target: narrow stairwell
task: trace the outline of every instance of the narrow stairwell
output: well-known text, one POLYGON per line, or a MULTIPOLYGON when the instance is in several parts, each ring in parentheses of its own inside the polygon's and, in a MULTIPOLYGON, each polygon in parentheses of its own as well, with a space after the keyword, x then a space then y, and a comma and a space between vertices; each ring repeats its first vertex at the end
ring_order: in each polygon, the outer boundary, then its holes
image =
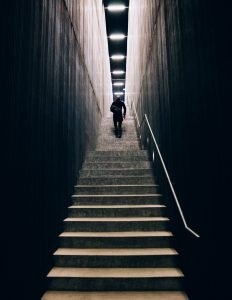
POLYGON ((43 295, 42 300, 70 300, 74 299, 83 300, 125 300, 153 300, 158 299, 165 300, 183 300, 189 299, 183 290, 184 275, 178 267, 178 253, 173 247, 174 236, 170 230, 170 221, 167 216, 165 204, 163 205, 159 187, 154 181, 150 162, 146 151, 140 149, 133 118, 128 118, 123 122, 121 139, 114 136, 112 119, 107 118, 103 120, 96 150, 89 152, 83 165, 75 192, 72 198, 74 203, 69 208, 69 215, 64 221, 64 232, 59 235, 60 247, 54 254, 54 266, 48 274, 49 290, 43 295))

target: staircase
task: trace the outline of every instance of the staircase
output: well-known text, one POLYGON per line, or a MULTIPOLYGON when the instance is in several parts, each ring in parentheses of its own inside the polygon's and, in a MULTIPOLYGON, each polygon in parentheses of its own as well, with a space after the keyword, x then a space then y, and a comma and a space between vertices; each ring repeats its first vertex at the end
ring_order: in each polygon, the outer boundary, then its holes
POLYGON ((173 235, 170 229, 170 221, 166 213, 166 207, 162 203, 162 196, 159 191, 159 187, 154 181, 150 163, 146 151, 140 150, 133 118, 128 118, 123 122, 121 138, 115 138, 112 119, 103 119, 96 150, 88 153, 80 174, 79 180, 72 198, 74 203, 69 208, 69 215, 64 221, 64 232, 60 234, 60 248, 54 252, 54 266, 47 276, 49 280, 49 290, 43 295, 42 300, 103 300, 151 300, 175 300, 189 299, 183 291, 183 285, 184 275, 178 267, 178 254, 173 247, 173 235))

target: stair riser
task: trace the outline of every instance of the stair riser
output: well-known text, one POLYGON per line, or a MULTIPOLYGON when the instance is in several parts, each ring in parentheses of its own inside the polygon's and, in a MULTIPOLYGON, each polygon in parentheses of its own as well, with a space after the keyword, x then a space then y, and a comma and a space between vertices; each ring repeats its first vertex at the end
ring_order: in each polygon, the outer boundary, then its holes
POLYGON ((176 267, 177 264, 176 259, 173 255, 147 256, 88 256, 73 256, 71 255, 65 256, 58 255, 60 256, 54 256, 55 267, 75 267, 80 268, 78 267, 91 268, 97 267, 108 268, 121 268, 150 267, 176 267))
MULTIPOLYGON (((133 117, 126 117, 126 119, 122 122, 123 126, 125 124, 127 127, 130 124, 135 124, 135 121, 133 117)), ((104 119, 102 119, 101 126, 102 127, 103 127, 105 123, 106 124, 110 123, 113 126, 113 114, 111 114, 112 117, 108 117, 104 119)))
POLYGON ((93 196, 94 197, 87 197, 79 196, 77 197, 73 196, 72 199, 74 205, 125 205, 129 204, 134 205, 145 204, 143 205, 150 204, 159 204, 163 201, 161 201, 162 196, 139 196, 135 195, 137 196, 123 196, 119 197, 113 196, 100 197, 102 196, 97 197, 93 196))
POLYGON ((139 145, 139 141, 140 142, 138 139, 128 140, 122 133, 121 138, 118 138, 115 134, 109 141, 109 138, 101 139, 103 140, 98 140, 97 145, 102 146, 107 148, 110 147, 119 145, 122 146, 139 145))
POLYGON ((65 224, 65 231, 69 231, 73 232, 77 231, 90 232, 101 232, 108 231, 106 232, 117 231, 159 231, 168 230, 167 223, 167 221, 150 221, 142 222, 144 221, 136 222, 123 222, 125 221, 117 222, 119 221, 114 222, 104 221, 100 222, 96 221, 87 222, 79 221, 78 222, 74 221, 66 221, 65 224))
POLYGON ((129 159, 135 157, 141 157, 141 159, 146 159, 148 158, 148 154, 146 150, 139 150, 137 151, 101 151, 89 151, 86 157, 88 160, 88 158, 97 157, 103 158, 116 157, 120 158, 125 157, 129 159))
MULTIPOLYGON (((101 129, 104 129, 100 131, 102 132, 105 132, 105 130, 110 128, 114 129, 113 116, 112 118, 105 120, 102 121, 101 125, 101 129)), ((125 127, 126 129, 131 128, 134 130, 135 130, 135 120, 133 119, 126 119, 126 120, 122 122, 122 127, 125 127)))
POLYGON ((69 217, 158 217, 165 216, 165 208, 69 208, 68 213, 69 211, 69 217))
POLYGON ((99 143, 96 147, 96 150, 99 151, 122 151, 122 150, 126 151, 130 151, 139 150, 140 149, 139 144, 131 144, 125 145, 124 142, 121 142, 121 139, 118 139, 118 144, 112 145, 107 145, 107 148, 106 145, 99 145, 99 143))
POLYGON ((75 187, 75 193, 79 195, 89 195, 87 194, 94 195, 102 195, 100 194, 107 195, 115 195, 140 194, 151 194, 158 193, 159 191, 157 186, 108 186, 110 187, 104 186, 100 187, 102 186, 93 187, 93 186, 82 187, 78 186, 80 187, 75 187))
POLYGON ((97 170, 81 170, 80 172, 80 176, 86 177, 89 176, 141 176, 139 177, 146 176, 151 176, 152 174, 152 170, 150 169, 144 169, 140 168, 142 169, 130 169, 126 170, 120 169, 111 169, 97 170))
POLYGON ((126 177, 116 178, 106 178, 102 177, 98 178, 82 178, 82 177, 78 179, 78 184, 85 185, 116 185, 130 184, 134 185, 139 184, 152 184, 154 183, 154 179, 151 177, 130 177, 124 178, 126 177))
POLYGON ((152 291, 173 291, 182 289, 181 278, 164 277, 160 278, 68 278, 59 277, 50 279, 50 290, 79 291, 118 291, 116 290, 125 291, 145 291, 143 290, 152 291))
POLYGON ((60 244, 62 248, 170 248, 173 243, 173 236, 164 236, 160 237, 59 237, 60 244))
POLYGON ((101 162, 101 163, 106 162, 104 163, 113 162, 125 162, 129 163, 136 162, 145 162, 149 161, 149 159, 145 157, 139 156, 134 156, 130 157, 126 156, 105 156, 101 155, 103 156, 94 156, 86 158, 86 162, 88 163, 92 163, 101 162))
MULTIPOLYGON (((123 130, 122 128, 122 136, 125 137, 126 141, 132 141, 139 140, 139 138, 137 134, 131 130, 123 130)), ((108 130, 108 131, 104 133, 106 134, 102 134, 98 136, 98 142, 100 142, 107 139, 109 140, 109 142, 113 141, 114 137, 115 139, 115 134, 116 134, 114 130, 108 130)))
POLYGON ((151 166, 150 162, 146 161, 142 162, 140 161, 136 162, 105 162, 99 163, 95 162, 91 163, 85 162, 82 167, 82 170, 89 169, 122 169, 120 168, 129 169, 150 169, 151 167, 151 166))
MULTIPOLYGON (((114 143, 115 141, 115 137, 116 133, 114 132, 108 132, 108 133, 104 135, 98 136, 98 143, 104 142, 108 141, 108 143, 114 143)), ((121 135, 122 133, 122 140, 128 143, 129 142, 133 142, 137 141, 138 143, 139 139, 138 136, 136 136, 132 131, 130 135, 122 130, 121 135)))

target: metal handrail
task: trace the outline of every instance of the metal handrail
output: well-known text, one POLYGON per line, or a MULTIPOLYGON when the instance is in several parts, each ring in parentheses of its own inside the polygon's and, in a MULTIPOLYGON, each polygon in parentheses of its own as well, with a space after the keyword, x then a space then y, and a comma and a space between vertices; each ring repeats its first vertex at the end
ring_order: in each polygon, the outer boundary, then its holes
POLYGON ((170 177, 169 175, 165 164, 161 153, 154 135, 149 122, 146 114, 144 114, 144 116, 140 124, 137 113, 135 107, 134 102, 132 102, 134 106, 134 110, 135 114, 138 124, 139 129, 141 129, 141 127, 144 121, 145 120, 149 129, 157 150, 162 165, 166 176, 170 187, 174 198, 179 212, 185 228, 195 236, 198 238, 201 236, 195 232, 190 228, 188 226, 183 213, 173 186, 171 182, 170 177))

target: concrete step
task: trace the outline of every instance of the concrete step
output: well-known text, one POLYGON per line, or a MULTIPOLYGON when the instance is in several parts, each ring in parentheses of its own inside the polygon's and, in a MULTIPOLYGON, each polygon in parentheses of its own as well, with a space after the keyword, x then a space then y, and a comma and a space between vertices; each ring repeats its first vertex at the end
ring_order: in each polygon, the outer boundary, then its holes
POLYGON ((73 205, 68 208, 68 213, 69 217, 147 217, 164 216, 166 212, 165 211, 166 206, 162 205, 91 205, 87 206, 87 205, 73 205))
MULTIPOLYGON (((123 136, 125 136, 130 139, 133 138, 137 139, 138 137, 138 135, 134 127, 129 128, 124 126, 123 126, 121 131, 122 131, 123 136)), ((105 131, 101 131, 98 136, 98 139, 109 137, 111 137, 115 135, 115 129, 112 127, 108 127, 110 128, 106 128, 105 131)))
POLYGON ((124 169, 119 168, 117 169, 112 169, 106 168, 108 169, 85 169, 80 170, 80 176, 86 177, 91 176, 98 176, 96 177, 103 176, 145 176, 152 175, 152 171, 150 168, 142 169, 124 169))
POLYGON ((137 156, 130 157, 122 156, 123 157, 111 156, 107 157, 102 155, 102 156, 86 158, 85 163, 125 163, 132 164, 132 165, 137 162, 142 163, 150 163, 151 166, 151 162, 148 158, 144 158, 137 156))
POLYGON ((121 138, 119 138, 114 134, 115 135, 106 136, 103 138, 98 138, 97 141, 97 145, 102 145, 102 144, 108 147, 108 145, 115 145, 124 143, 127 144, 135 144, 135 145, 139 144, 140 140, 138 138, 134 137, 129 137, 122 132, 121 134, 121 138))
POLYGON ((89 152, 88 150, 86 157, 99 156, 108 156, 106 157, 115 156, 121 156, 119 157, 128 156, 136 156, 147 157, 148 155, 148 154, 147 150, 128 151, 107 151, 109 152, 102 151, 90 150, 89 152))
POLYGON ((93 290, 91 291, 113 290, 128 291, 135 290, 139 291, 150 290, 163 291, 182 290, 182 279, 184 276, 180 270, 176 268, 68 268, 54 267, 47 276, 50 280, 50 290, 58 290, 87 291, 93 290))
MULTIPOLYGON (((139 138, 136 133, 131 131, 132 132, 125 131, 127 130, 122 129, 121 132, 122 137, 121 135, 122 140, 129 141, 127 142, 134 141, 139 141, 139 138)), ((110 131, 110 132, 102 134, 99 135, 97 139, 98 142, 109 140, 107 141, 110 143, 115 141, 115 133, 117 133, 113 130, 110 131)))
MULTIPOLYGON (((102 128, 107 125, 110 124, 113 128, 113 117, 111 118, 106 118, 102 119, 100 128, 102 128)), ((131 118, 127 118, 123 120, 122 125, 123 126, 133 125, 135 128, 135 121, 133 117, 131 118)))
POLYGON ((85 218, 66 218, 64 221, 65 231, 91 231, 95 232, 108 231, 152 231, 157 230, 159 231, 168 229, 168 223, 169 219, 165 217, 120 217, 122 218, 117 217, 111 218, 85 218))
POLYGON ((102 299, 111 300, 187 300, 189 299, 185 293, 180 291, 164 292, 145 292, 147 291, 139 292, 115 292, 117 291, 109 292, 75 292, 69 291, 65 292, 61 291, 47 291, 43 296, 41 300, 104 300, 102 299))
POLYGON ((124 205, 129 204, 134 205, 145 204, 143 205, 150 204, 160 204, 161 202, 162 195, 160 194, 146 194, 140 195, 136 194, 132 194, 130 195, 72 195, 72 200, 74 205, 90 205, 94 204, 96 205, 100 204, 105 205, 113 205, 115 204, 120 205, 124 205))
MULTIPOLYGON (((140 141, 139 137, 135 131, 122 129, 121 132, 121 141, 129 143, 129 142, 133 142, 137 141, 138 142, 140 141)), ((111 130, 107 132, 105 132, 102 134, 98 135, 97 140, 100 144, 101 140, 103 142, 108 141, 109 143, 113 143, 118 140, 117 139, 116 131, 115 130, 111 130)), ((120 131, 117 131, 117 135, 119 132, 120 131)))
POLYGON ((126 183, 127 184, 133 185, 148 184, 154 184, 154 177, 152 176, 142 176, 144 177, 136 176, 120 176, 120 177, 115 175, 110 177, 108 176, 102 177, 104 176, 98 177, 85 177, 81 176, 78 181, 78 184, 83 185, 122 185, 126 183))
MULTIPOLYGON (((139 137, 137 133, 134 128, 128 128, 122 127, 121 134, 122 132, 122 138, 124 137, 125 139, 130 140, 135 140, 139 139, 139 137)), ((98 140, 104 139, 102 140, 109 139, 111 142, 115 136, 116 132, 114 128, 110 127, 112 128, 107 128, 103 131, 100 132, 98 136, 98 140)))
MULTIPOLYGON (((114 128, 114 125, 112 120, 104 120, 101 124, 100 128, 100 132, 103 132, 109 128, 114 128)), ((127 120, 123 122, 122 121, 122 126, 120 127, 125 128, 133 128, 134 130, 136 129, 135 125, 134 120, 127 120)))
POLYGON ((158 185, 152 184, 145 184, 141 185, 77 185, 73 188, 75 188, 75 194, 84 195, 82 194, 89 195, 94 195, 92 194, 99 195, 112 195, 117 194, 115 195, 136 194, 151 194, 158 193, 159 187, 158 185))
POLYGON ((132 268, 149 267, 177 267, 177 257, 178 253, 174 249, 168 248, 100 248, 59 248, 54 254, 55 267, 96 268, 96 267, 105 268, 121 268, 128 267, 132 268))
POLYGON ((113 144, 102 144, 104 143, 98 144, 96 146, 96 150, 101 151, 110 151, 115 150, 113 151, 118 151, 127 150, 125 151, 134 150, 139 150, 140 148, 139 144, 135 143, 133 144, 129 144, 125 145, 125 144, 121 142, 121 139, 117 138, 118 142, 113 144))
POLYGON ((144 156, 140 155, 142 156, 136 155, 138 156, 133 155, 129 156, 123 156, 115 155, 109 156, 101 154, 103 155, 99 156, 101 155, 96 156, 92 156, 86 157, 85 163, 96 163, 101 162, 99 163, 112 162, 125 162, 129 163, 138 162, 147 162, 149 161, 148 157, 144 156))
POLYGON ((82 168, 83 170, 88 169, 147 169, 145 168, 150 169, 151 167, 151 163, 148 161, 132 161, 134 162, 128 161, 130 162, 126 161, 122 162, 121 161, 97 162, 89 162, 87 161, 83 163, 82 168))
POLYGON ((148 155, 147 151, 143 150, 139 150, 135 151, 95 151, 89 151, 87 154, 86 159, 95 158, 103 158, 110 159, 111 157, 116 158, 125 159, 123 158, 130 160, 135 158, 135 160, 140 159, 148 160, 148 155))
POLYGON ((119 138, 114 134, 116 133, 110 134, 110 135, 99 138, 98 136, 97 140, 97 144, 101 144, 101 143, 105 145, 106 147, 110 145, 119 144, 124 144, 126 145, 133 144, 131 145, 135 144, 135 145, 140 143, 140 139, 138 137, 130 135, 126 135, 128 134, 122 132, 121 134, 121 138, 119 138))
MULTIPOLYGON (((114 125, 112 120, 107 120, 102 122, 100 128, 100 132, 106 132, 104 131, 110 128, 114 129, 114 125)), ((134 120, 128 120, 123 122, 122 121, 122 126, 120 127, 125 128, 130 128, 134 130, 136 130, 136 129, 135 125, 134 120)))
POLYGON ((173 242, 173 234, 169 231, 131 231, 109 232, 105 231, 101 232, 69 232, 67 231, 60 234, 59 239, 61 247, 66 248, 132 248, 155 248, 167 248, 172 246, 173 242))
MULTIPOLYGON (((110 122, 105 122, 107 123, 102 124, 102 126, 101 126, 99 131, 99 135, 104 134, 102 135, 107 134, 110 132, 114 132, 114 124, 110 122)), ((133 132, 134 134, 138 133, 136 131, 136 129, 134 125, 133 122, 129 122, 125 123, 123 122, 121 127, 123 131, 124 129, 126 133, 131 132, 133 132)))
POLYGON ((125 146, 120 144, 118 145, 109 145, 106 147, 102 145, 98 144, 96 147, 96 150, 101 151, 117 151, 128 150, 126 151, 135 150, 139 150, 140 148, 140 146, 138 145, 129 145, 125 146))

